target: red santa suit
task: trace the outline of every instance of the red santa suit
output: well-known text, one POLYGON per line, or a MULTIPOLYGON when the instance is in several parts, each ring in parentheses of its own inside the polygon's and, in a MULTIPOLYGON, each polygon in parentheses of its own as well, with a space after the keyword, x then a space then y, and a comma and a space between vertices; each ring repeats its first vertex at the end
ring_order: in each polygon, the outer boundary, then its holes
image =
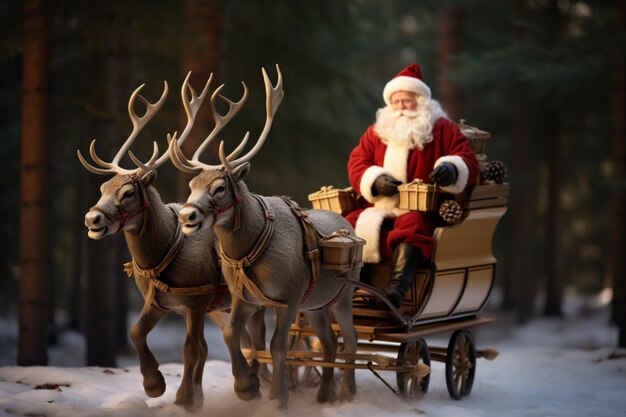
POLYGON ((380 231, 383 221, 390 219, 392 226, 386 239, 386 249, 392 251, 398 243, 405 242, 419 248, 424 259, 429 259, 434 249, 433 231, 443 223, 436 213, 410 212, 398 209, 399 195, 389 196, 373 195, 372 187, 376 178, 382 174, 387 174, 406 184, 417 178, 429 183, 429 175, 437 165, 443 162, 451 162, 458 170, 457 182, 441 189, 446 192, 457 194, 476 181, 479 170, 478 162, 468 141, 456 124, 441 116, 435 123, 432 130, 433 140, 425 144, 423 150, 395 144, 385 145, 375 132, 374 125, 370 126, 361 138, 358 146, 352 151, 348 163, 349 180, 354 190, 361 195, 366 202, 365 207, 348 214, 346 218, 352 223, 358 236, 367 240, 364 250, 364 262, 377 263, 381 258, 379 246, 385 247, 380 241, 380 231))

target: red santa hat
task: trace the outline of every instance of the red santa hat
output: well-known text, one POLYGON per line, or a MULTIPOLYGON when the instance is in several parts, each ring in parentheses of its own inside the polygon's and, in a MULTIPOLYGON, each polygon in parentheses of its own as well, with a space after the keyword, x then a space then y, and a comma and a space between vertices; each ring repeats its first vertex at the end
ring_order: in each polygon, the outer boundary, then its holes
POLYGON ((386 104, 390 106, 390 98, 393 93, 400 91, 405 91, 412 92, 431 99, 431 92, 429 87, 424 83, 420 67, 416 64, 411 64, 404 69, 399 73, 390 81, 386 85, 383 92, 383 97, 386 104))

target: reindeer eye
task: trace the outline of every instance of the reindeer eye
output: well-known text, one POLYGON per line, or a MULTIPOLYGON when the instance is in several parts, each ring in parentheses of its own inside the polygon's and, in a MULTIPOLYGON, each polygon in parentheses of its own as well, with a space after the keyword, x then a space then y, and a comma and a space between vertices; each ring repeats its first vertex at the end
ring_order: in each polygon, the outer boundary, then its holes
POLYGON ((225 187, 223 186, 219 186, 214 190, 214 194, 224 193, 223 192, 225 191, 225 187))
POLYGON ((127 191, 123 194, 123 198, 132 198, 134 194, 134 191, 133 190, 129 190, 127 191))

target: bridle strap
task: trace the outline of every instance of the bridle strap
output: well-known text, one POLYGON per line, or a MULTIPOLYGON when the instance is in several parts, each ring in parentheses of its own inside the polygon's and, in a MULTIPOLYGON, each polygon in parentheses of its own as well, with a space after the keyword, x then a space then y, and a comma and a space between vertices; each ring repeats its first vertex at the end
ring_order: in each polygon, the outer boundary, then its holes
POLYGON ((229 184, 233 192, 233 197, 231 201, 225 205, 221 206, 216 206, 212 208, 213 216, 213 221, 210 227, 213 227, 217 221, 218 215, 226 212, 234 207, 235 210, 234 215, 234 220, 233 231, 237 231, 240 227, 241 220, 240 219, 240 211, 238 207, 242 200, 242 199, 238 191, 237 185, 232 176, 228 171, 224 171, 226 180, 229 184))
MULTIPOLYGON (((134 185, 137 184, 142 200, 141 206, 137 209, 128 213, 124 212, 118 203, 116 206, 120 214, 114 217, 115 219, 120 221, 116 234, 122 231, 128 221, 136 216, 145 212, 150 205, 145 187, 139 176, 136 173, 130 176, 131 183, 134 185)), ((142 220, 142 224, 139 235, 141 237, 144 233, 147 227, 147 216, 144 216, 142 220)))

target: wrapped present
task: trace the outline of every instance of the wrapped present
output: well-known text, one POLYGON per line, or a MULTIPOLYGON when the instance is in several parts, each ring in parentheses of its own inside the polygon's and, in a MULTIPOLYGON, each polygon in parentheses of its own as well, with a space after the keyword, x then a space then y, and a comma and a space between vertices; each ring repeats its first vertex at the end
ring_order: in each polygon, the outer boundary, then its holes
POLYGON ((420 179, 416 179, 409 183, 398 186, 400 202, 399 203, 399 208, 403 210, 418 211, 430 211, 437 210, 437 197, 439 193, 434 185, 425 183, 420 179))
POLYGON ((349 187, 342 189, 336 189, 332 186, 327 186, 321 187, 320 191, 308 195, 308 198, 314 209, 321 209, 333 211, 343 216, 357 208, 356 195, 351 187, 349 187))
POLYGON ((483 131, 475 127, 466 124, 464 119, 460 120, 459 127, 462 133, 467 137, 474 152, 478 155, 485 153, 485 148, 486 142, 491 136, 490 132, 483 131))
POLYGON ((318 243, 321 251, 322 263, 322 268, 326 269, 342 271, 363 266, 362 256, 363 252, 363 247, 367 241, 351 234, 346 230, 340 230, 320 239, 318 243))

